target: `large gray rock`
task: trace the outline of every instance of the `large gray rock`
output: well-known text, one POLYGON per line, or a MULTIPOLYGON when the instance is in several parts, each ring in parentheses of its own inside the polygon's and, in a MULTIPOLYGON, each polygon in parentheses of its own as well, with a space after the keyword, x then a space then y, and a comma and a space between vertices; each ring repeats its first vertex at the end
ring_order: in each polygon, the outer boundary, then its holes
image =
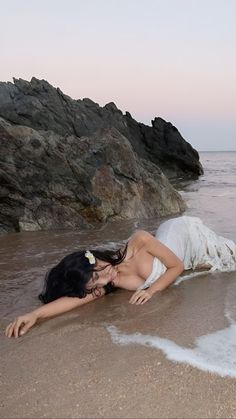
MULTIPOLYGON (((63 124, 65 131, 60 133, 60 118, 51 120, 54 130, 36 130, 28 126, 19 125, 19 119, 24 119, 28 122, 27 116, 31 108, 26 106, 24 115, 19 112, 20 104, 15 113, 11 110, 11 118, 9 112, 8 119, 14 119, 14 124, 0 117, 0 148, 1 154, 0 177, 0 232, 62 228, 80 228, 89 227, 93 221, 105 221, 112 219, 161 216, 178 213, 185 209, 185 205, 181 197, 170 184, 166 177, 158 167, 152 163, 139 157, 133 149, 131 143, 115 128, 101 128, 89 137, 85 136, 80 138, 71 132, 71 123, 63 124)), ((36 105, 31 111, 31 116, 35 115, 33 122, 39 127, 40 123, 45 129, 47 114, 37 114, 36 105)), ((15 86, 9 85, 9 90, 13 98, 15 86)), ((30 103, 36 102, 40 113, 40 104, 30 96, 30 103)), ((53 90, 56 100, 60 100, 57 92, 53 90)), ((22 100, 27 102, 27 96, 24 92, 22 100)), ((53 114, 49 112, 49 119, 53 114)), ((58 110, 60 105, 58 101, 58 110)))
POLYGON ((152 122, 152 127, 135 121, 127 111, 125 115, 112 102, 102 107, 89 99, 73 100, 59 89, 52 86, 45 80, 39 80, 33 77, 30 82, 20 79, 14 79, 14 84, 7 82, 0 82, 0 116, 15 124, 24 125, 39 130, 51 130, 62 136, 71 134, 78 137, 89 136, 100 128, 107 128, 114 127, 129 140, 138 155, 158 165, 169 178, 184 177, 188 176, 195 177, 203 173, 198 154, 187 141, 183 139, 176 127, 160 118, 155 118, 152 122))

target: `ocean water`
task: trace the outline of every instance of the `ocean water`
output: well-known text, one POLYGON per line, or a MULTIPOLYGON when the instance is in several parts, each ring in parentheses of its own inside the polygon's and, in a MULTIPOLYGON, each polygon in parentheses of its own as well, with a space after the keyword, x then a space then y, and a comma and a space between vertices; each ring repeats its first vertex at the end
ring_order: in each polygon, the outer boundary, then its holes
MULTIPOLYGON (((97 306, 96 319, 94 319, 94 309, 86 306, 81 312, 80 322, 83 322, 83 313, 85 313, 84 321, 86 325, 93 324, 105 325, 114 344, 130 344, 151 346, 162 352, 170 361, 185 363, 206 371, 236 377, 236 272, 225 274, 208 274, 203 277, 197 277, 171 288, 157 305, 153 299, 137 310, 127 302, 130 295, 116 293, 106 300, 106 304, 97 306)), ((18 315, 36 308, 39 304, 37 297, 42 288, 43 280, 47 270, 67 254, 80 248, 90 248, 91 246, 112 247, 122 245, 135 229, 139 228, 154 232, 160 223, 160 219, 142 220, 138 219, 111 223, 102 225, 91 231, 79 231, 23 232, 0 237, 0 264, 1 270, 0 293, 0 315, 7 322, 18 315)), ((218 233, 236 241, 236 152, 204 152, 199 155, 204 168, 204 174, 196 181, 179 180, 177 187, 188 205, 186 214, 200 217, 208 226, 218 233)))
MULTIPOLYGON (((107 330, 111 337, 113 343, 121 345, 140 345, 155 348, 163 353, 171 361, 190 365, 199 369, 223 376, 236 377, 236 275, 234 271, 222 284, 222 291, 220 301, 223 307, 218 319, 219 323, 228 322, 227 326, 213 331, 209 333, 195 337, 191 343, 191 348, 187 345, 181 345, 177 343, 178 337, 173 340, 167 338, 135 331, 131 333, 125 333, 114 325, 108 325, 107 330)), ((219 233, 236 241, 236 152, 201 152, 200 157, 204 170, 204 175, 194 182, 180 182, 178 188, 188 205, 186 214, 200 217, 210 227, 219 233)), ((214 317, 214 306, 219 303, 215 301, 212 310, 209 302, 208 317, 214 317)), ((181 327, 179 333, 183 333, 181 327)), ((203 316, 202 322, 206 321, 203 316)), ((211 300, 212 295, 208 294, 211 300)), ((185 324, 189 321, 186 319, 185 324)), ((217 285, 217 281, 213 286, 217 285)))
POLYGON ((188 206, 186 213, 188 215, 198 216, 211 228, 232 239, 236 240, 236 194, 236 151, 219 152, 200 152, 200 160, 204 169, 204 175, 200 176, 198 180, 193 182, 180 182, 178 189, 179 189, 188 206))

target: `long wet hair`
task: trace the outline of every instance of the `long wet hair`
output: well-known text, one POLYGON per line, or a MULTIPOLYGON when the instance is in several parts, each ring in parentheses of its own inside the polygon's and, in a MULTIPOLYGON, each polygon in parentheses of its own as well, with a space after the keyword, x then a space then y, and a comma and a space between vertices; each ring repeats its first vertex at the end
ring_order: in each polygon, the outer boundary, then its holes
MULTIPOLYGON (((96 289, 87 289, 87 284, 92 277, 94 271, 102 270, 106 267, 98 268, 96 263, 91 265, 85 254, 86 250, 82 250, 70 254, 66 256, 46 274, 45 278, 43 291, 37 297, 44 303, 48 303, 59 298, 65 296, 72 297, 85 298, 87 294, 96 293, 96 289)), ((91 251, 96 259, 99 259, 115 266, 119 264, 125 259, 127 252, 127 244, 123 250, 120 249, 115 251, 111 250, 100 250, 96 249, 91 251)), ((109 283, 104 287, 106 294, 116 289, 109 283)), ((99 291, 97 288, 97 292, 99 296, 99 291)))

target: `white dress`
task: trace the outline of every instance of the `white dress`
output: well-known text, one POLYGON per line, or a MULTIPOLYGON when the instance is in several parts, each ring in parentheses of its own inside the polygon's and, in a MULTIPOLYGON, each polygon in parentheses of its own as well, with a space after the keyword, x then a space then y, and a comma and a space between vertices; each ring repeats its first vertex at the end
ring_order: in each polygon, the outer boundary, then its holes
MULTIPOLYGON (((182 216, 177 218, 171 219, 161 224, 156 232, 155 237, 175 253, 184 263, 184 270, 195 269, 198 265, 207 264, 211 266, 210 271, 220 270, 221 271, 227 271, 236 270, 236 244, 231 240, 216 234, 211 229, 204 225, 199 217, 182 216)), ((152 272, 146 280, 138 289, 145 289, 155 282, 167 269, 158 258, 154 256, 152 272)))

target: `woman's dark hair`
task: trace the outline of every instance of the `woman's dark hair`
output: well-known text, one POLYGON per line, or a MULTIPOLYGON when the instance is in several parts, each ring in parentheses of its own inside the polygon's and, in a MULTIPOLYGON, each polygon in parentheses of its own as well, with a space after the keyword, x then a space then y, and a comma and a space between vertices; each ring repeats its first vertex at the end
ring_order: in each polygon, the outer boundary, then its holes
MULTIPOLYGON (((106 267, 97 269, 96 264, 91 264, 85 254, 86 250, 82 250, 70 254, 65 257, 45 275, 45 279, 44 288, 38 297, 43 303, 48 303, 63 296, 84 298, 88 294, 95 292, 94 288, 90 290, 85 287, 91 278, 94 271, 101 270, 106 267)), ((114 266, 120 264, 125 258, 127 251, 127 244, 123 250, 91 250, 95 258, 106 262, 114 266)), ((106 294, 116 289, 111 284, 107 284, 105 287, 106 294)))

